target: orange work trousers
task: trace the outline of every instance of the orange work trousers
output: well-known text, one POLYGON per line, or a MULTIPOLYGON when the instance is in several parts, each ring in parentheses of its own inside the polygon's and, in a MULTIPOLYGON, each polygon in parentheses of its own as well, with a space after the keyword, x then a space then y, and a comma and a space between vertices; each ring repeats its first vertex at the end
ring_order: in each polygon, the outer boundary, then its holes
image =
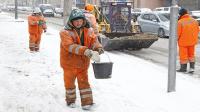
POLYGON ((179 46, 179 50, 180 64, 187 64, 189 62, 194 62, 195 60, 195 45, 193 46, 179 46))
POLYGON ((40 46, 41 36, 41 34, 37 34, 31 33, 29 37, 29 47, 30 51, 38 51, 40 46))
POLYGON ((66 92, 66 100, 67 104, 74 103, 76 99, 76 91, 75 80, 77 79, 79 91, 80 91, 81 103, 82 106, 89 105, 93 104, 92 89, 91 91, 90 85, 88 81, 88 70, 86 69, 80 69, 70 68, 66 68, 68 69, 64 69, 64 80, 66 92))

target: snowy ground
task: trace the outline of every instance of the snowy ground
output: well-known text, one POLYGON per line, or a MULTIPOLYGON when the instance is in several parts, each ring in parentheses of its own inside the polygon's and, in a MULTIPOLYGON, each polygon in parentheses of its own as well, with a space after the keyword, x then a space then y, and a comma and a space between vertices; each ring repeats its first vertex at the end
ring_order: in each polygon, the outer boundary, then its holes
MULTIPOLYGON (((77 93, 77 108, 73 109, 66 107, 64 99, 65 95, 62 70, 59 65, 59 38, 58 31, 48 28, 48 32, 42 36, 41 51, 37 53, 29 53, 28 44, 27 21, 20 20, 16 21, 2 13, 0 15, 0 66, 0 112, 81 112, 83 111, 80 106, 80 100, 79 93, 77 93)), ((90 65, 89 73, 89 77, 94 95, 94 100, 96 104, 96 108, 92 111, 97 112, 199 112, 200 108, 199 104, 200 100, 200 80, 196 79, 184 74, 177 74, 177 81, 176 92, 167 93, 167 68, 162 67, 147 61, 128 55, 118 52, 106 52, 111 58, 111 59, 114 64, 112 77, 111 79, 99 80, 94 78, 92 67, 90 65)), ((106 55, 102 55, 102 60, 106 62, 106 55)))

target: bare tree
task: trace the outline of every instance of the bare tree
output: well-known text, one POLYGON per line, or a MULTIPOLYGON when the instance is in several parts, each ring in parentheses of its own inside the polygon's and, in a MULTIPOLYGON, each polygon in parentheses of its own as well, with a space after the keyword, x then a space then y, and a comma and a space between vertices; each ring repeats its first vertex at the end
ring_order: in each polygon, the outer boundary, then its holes
POLYGON ((67 19, 69 16, 71 12, 72 8, 73 1, 71 0, 64 0, 64 4, 63 13, 63 17, 64 17, 63 22, 64 26, 67 22, 67 19))

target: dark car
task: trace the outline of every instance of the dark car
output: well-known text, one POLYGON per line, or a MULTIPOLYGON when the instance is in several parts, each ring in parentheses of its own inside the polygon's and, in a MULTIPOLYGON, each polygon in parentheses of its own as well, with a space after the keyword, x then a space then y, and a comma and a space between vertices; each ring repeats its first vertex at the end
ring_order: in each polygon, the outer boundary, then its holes
POLYGON ((43 15, 43 16, 54 17, 54 11, 55 13, 54 7, 50 4, 40 4, 39 7, 43 15))

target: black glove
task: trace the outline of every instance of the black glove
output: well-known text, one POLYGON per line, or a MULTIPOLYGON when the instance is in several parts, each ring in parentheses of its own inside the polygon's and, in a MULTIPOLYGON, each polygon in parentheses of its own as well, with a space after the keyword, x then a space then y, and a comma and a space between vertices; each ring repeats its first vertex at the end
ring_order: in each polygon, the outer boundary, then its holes
POLYGON ((100 55, 104 53, 104 52, 103 48, 98 48, 98 50, 97 50, 99 54, 100 55))

